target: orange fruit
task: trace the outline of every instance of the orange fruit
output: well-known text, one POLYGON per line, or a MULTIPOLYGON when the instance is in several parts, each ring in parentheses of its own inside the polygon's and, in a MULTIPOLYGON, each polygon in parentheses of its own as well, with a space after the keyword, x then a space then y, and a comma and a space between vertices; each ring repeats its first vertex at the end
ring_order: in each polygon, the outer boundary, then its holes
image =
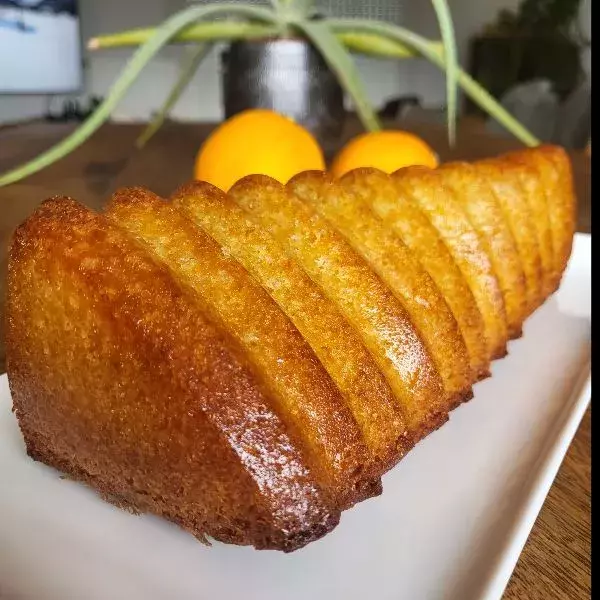
POLYGON ((305 129, 286 116, 264 109, 251 109, 240 113, 227 120, 214 130, 202 146, 196 158, 194 174, 196 179, 206 181, 225 191, 229 190, 235 182, 247 175, 254 174, 268 175, 284 184, 296 174, 305 170, 325 170, 325 165, 322 150, 313 136, 305 129))
POLYGON ((434 168, 438 165, 438 159, 434 151, 421 139, 415 135, 404 131, 390 130, 362 134, 348 142, 336 156, 331 167, 331 171, 335 177, 340 177, 353 169, 361 167, 372 167, 377 168, 387 173, 391 173, 403 167, 414 165, 422 165, 434 168))

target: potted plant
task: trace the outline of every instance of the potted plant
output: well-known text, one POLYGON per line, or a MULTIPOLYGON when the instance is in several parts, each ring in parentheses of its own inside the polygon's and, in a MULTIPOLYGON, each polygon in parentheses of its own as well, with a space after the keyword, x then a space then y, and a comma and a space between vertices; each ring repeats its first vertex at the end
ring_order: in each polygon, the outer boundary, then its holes
POLYGON ((318 51, 302 37, 284 39, 236 40, 221 54, 222 91, 224 114, 226 119, 244 110, 252 108, 267 108, 288 116, 311 132, 324 149, 336 143, 342 131, 345 115, 343 90, 336 77, 318 51))
POLYGON ((539 142, 494 100, 488 93, 458 66, 453 26, 446 0, 432 0, 440 27, 442 43, 432 41, 402 27, 376 20, 315 18, 314 0, 271 0, 271 7, 231 3, 194 5, 174 14, 157 28, 133 30, 92 39, 88 47, 93 50, 121 46, 140 46, 117 79, 103 102, 87 120, 69 136, 33 160, 0 176, 0 185, 5 185, 21 179, 60 159, 76 148, 108 119, 113 109, 147 64, 165 45, 173 43, 192 43, 191 53, 182 66, 180 76, 169 96, 139 141, 142 146, 158 128, 191 78, 212 43, 217 41, 281 39, 302 38, 318 51, 354 104, 358 116, 366 130, 378 130, 380 125, 374 110, 370 104, 351 56, 350 51, 385 57, 402 58, 416 54, 425 58, 446 72, 448 129, 450 141, 454 136, 457 96, 457 84, 486 111, 526 144, 534 145, 539 142), (226 20, 208 21, 225 15, 226 20))

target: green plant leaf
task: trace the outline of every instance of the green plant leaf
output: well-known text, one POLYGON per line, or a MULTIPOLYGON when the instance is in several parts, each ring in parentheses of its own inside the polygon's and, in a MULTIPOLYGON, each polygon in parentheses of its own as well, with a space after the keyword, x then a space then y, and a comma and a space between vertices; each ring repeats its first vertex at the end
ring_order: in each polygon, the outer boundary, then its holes
POLYGON ((89 118, 69 136, 31 161, 20 166, 0 176, 0 186, 8 185, 34 173, 64 157, 84 142, 108 119, 112 111, 149 61, 178 33, 191 23, 207 17, 222 14, 235 14, 251 19, 276 24, 273 12, 265 8, 230 3, 224 4, 204 6, 193 6, 176 13, 157 28, 153 36, 135 52, 110 90, 105 99, 89 118))
MULTIPOLYGON (((181 43, 242 39, 249 39, 276 36, 280 28, 268 25, 238 21, 217 21, 215 22, 204 22, 193 24, 184 28, 171 39, 169 43, 181 43)), ((95 50, 119 47, 138 46, 148 41, 156 32, 156 28, 142 28, 94 37, 88 43, 88 49, 95 50)))
MULTIPOLYGON (((187 27, 171 39, 170 44, 195 42, 216 41, 223 39, 248 39, 270 37, 279 33, 279 28, 273 26, 231 21, 233 22, 210 22, 198 23, 187 27)), ((376 34, 348 31, 336 31, 336 37, 344 44, 359 52, 388 56, 396 58, 407 58, 421 55, 412 48, 376 34), (374 45, 381 47, 382 51, 376 53, 371 50, 374 45)), ((146 42, 156 31, 155 27, 123 31, 118 33, 99 36, 91 39, 88 45, 90 50, 99 50, 119 47, 138 46, 146 42)), ((439 52, 443 50, 443 45, 439 42, 429 41, 429 44, 439 52)))
POLYGON ((458 78, 458 83, 469 96, 493 118, 501 124, 507 131, 511 133, 524 144, 532 147, 540 145, 540 140, 536 137, 524 126, 516 119, 483 87, 466 72, 460 71, 458 78))
POLYGON ((213 47, 213 43, 206 43, 202 44, 198 44, 192 47, 183 61, 177 81, 163 104, 136 141, 136 146, 141 149, 151 138, 162 125, 164 121, 176 103, 203 61, 213 47))
POLYGON ((458 61, 456 39, 451 14, 446 0, 431 0, 435 10, 437 17, 444 48, 444 52, 446 67, 445 71, 446 77, 447 109, 447 121, 449 142, 454 145, 456 130, 457 106, 457 74, 459 66, 458 61))
POLYGON ((301 21, 294 24, 297 28, 303 32, 319 51, 329 66, 336 75, 345 91, 349 93, 353 101, 359 117, 361 121, 367 130, 374 131, 381 129, 377 116, 371 105, 355 65, 349 53, 335 36, 325 21, 301 21))
MULTIPOLYGON (((335 34, 339 41, 352 50, 358 52, 369 55, 381 56, 391 58, 410 58, 422 55, 412 48, 378 34, 350 31, 335 31, 335 34)), ((430 44, 438 52, 443 52, 443 43, 431 41, 430 44)))
MULTIPOLYGON (((446 68, 445 57, 438 44, 410 31, 400 27, 381 22, 355 19, 336 19, 329 21, 335 33, 352 48, 357 39, 361 39, 355 48, 362 52, 378 56, 397 57, 405 57, 407 46, 415 51, 443 70, 446 68), (370 36, 366 38, 356 37, 363 35, 370 36)), ((467 94, 493 118, 499 122, 511 133, 524 144, 530 146, 539 146, 540 141, 499 104, 486 90, 459 67, 458 74, 458 83, 467 94)))

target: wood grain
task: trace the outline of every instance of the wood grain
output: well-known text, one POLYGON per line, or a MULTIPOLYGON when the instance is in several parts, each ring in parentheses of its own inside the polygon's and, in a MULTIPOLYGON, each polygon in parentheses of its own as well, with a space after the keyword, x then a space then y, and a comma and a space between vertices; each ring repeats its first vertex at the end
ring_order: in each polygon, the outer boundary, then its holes
POLYGON ((590 500, 591 478, 591 406, 586 412, 518 562, 505 593, 505 600, 546 600, 557 599, 580 600, 591 598, 591 507, 590 500))
MULTIPOLYGON (((141 125, 105 125, 83 146, 63 160, 22 182, 0 189, 0 372, 4 371, 3 326, 3 306, 5 291, 6 248, 13 230, 43 199, 56 194, 70 195, 93 208, 99 208, 112 191, 124 185, 143 185, 162 195, 168 194, 191 177, 194 154, 215 124, 181 125, 167 123, 143 151, 133 150, 133 142, 141 130, 141 125)), ((591 409, 588 409, 537 520, 505 592, 505 600, 583 600, 590 597, 591 563, 590 557, 591 409)), ((403 122, 402 127, 415 132, 435 147, 442 160, 474 160, 519 147, 513 139, 492 137, 473 127, 459 128, 456 147, 448 147, 444 128, 440 126, 403 122)), ((17 165, 51 146, 75 128, 70 124, 31 123, 26 125, 0 129, 0 173, 17 165)), ((572 153, 575 182, 578 195, 578 231, 590 232, 591 198, 590 158, 583 152, 572 153)), ((340 144, 360 131, 358 124, 350 119, 340 144)))

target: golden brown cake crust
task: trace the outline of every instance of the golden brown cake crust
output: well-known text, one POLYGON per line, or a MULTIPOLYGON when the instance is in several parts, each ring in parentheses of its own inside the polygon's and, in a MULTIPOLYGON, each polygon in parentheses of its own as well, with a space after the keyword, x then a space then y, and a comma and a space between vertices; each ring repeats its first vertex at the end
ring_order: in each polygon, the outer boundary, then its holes
POLYGON ((436 285, 412 252, 397 235, 385 227, 381 220, 353 189, 353 184, 356 174, 350 171, 339 183, 324 175, 311 177, 310 182, 303 181, 311 186, 311 193, 306 193, 302 196, 318 212, 332 224, 388 287, 405 308, 432 358, 443 381, 448 398, 448 410, 460 403, 465 399, 472 396, 471 385, 474 379, 466 347, 455 318, 436 285))
POLYGON ((571 253, 572 245, 576 223, 576 198, 573 181, 571 162, 565 150, 557 146, 543 145, 538 147, 515 152, 508 155, 513 159, 517 159, 524 164, 534 166, 537 170, 537 176, 546 195, 549 226, 552 244, 553 256, 553 271, 551 292, 557 289, 571 253))
POLYGON ((504 298, 509 337, 513 338, 520 337, 522 330, 522 324, 526 317, 527 310, 525 292, 525 276, 514 238, 490 185, 479 173, 476 167, 468 163, 456 162, 441 165, 438 171, 444 183, 454 190, 456 199, 464 208, 472 224, 477 230, 494 269, 504 298))
POLYGON ((558 265, 559 270, 562 276, 570 258, 576 226, 576 216, 577 200, 574 187, 573 174, 570 158, 564 148, 548 145, 544 145, 536 149, 538 154, 551 163, 552 169, 556 174, 556 200, 550 203, 550 215, 551 227, 556 232, 558 265))
POLYGON ((172 195, 173 203, 222 245, 224 253, 239 261, 288 316, 312 348, 342 393, 363 434, 365 441, 378 465, 379 474, 398 461, 411 446, 404 418, 385 379, 357 334, 333 304, 310 279, 295 259, 287 254, 284 247, 249 219, 249 215, 235 203, 233 199, 256 189, 266 189, 274 181, 264 176, 251 176, 240 180, 227 196, 206 182, 196 182, 182 187, 172 195))
POLYGON ((374 474, 360 430, 337 388, 300 333, 266 292, 235 259, 229 256, 213 238, 187 218, 172 202, 168 203, 150 192, 139 188, 127 188, 114 194, 106 210, 107 215, 144 245, 156 260, 167 266, 176 280, 188 289, 211 320, 231 335, 258 377, 290 429, 298 432, 298 442, 303 443, 312 458, 313 470, 321 470, 340 500, 341 506, 350 506, 380 487, 378 483, 379 473, 374 474))
MULTIPOLYGON (((503 159, 512 164, 520 179, 524 194, 524 200, 528 203, 537 237, 540 254, 542 277, 540 300, 542 303, 554 290, 554 250, 550 222, 548 201, 540 171, 535 160, 528 159, 528 155, 520 152, 513 152, 503 156, 503 159)), ((535 153, 531 156, 539 157, 540 153, 535 153)))
POLYGON ((468 351, 474 378, 478 380, 488 376, 490 360, 482 315, 471 290, 447 247, 435 228, 408 194, 404 193, 395 179, 376 169, 364 168, 356 170, 353 187, 354 193, 367 203, 380 218, 386 227, 396 234, 413 252, 441 291, 457 322, 468 351))
POLYGON ((7 316, 7 365, 16 414, 31 455, 87 481, 102 492, 141 511, 151 511, 176 521, 202 539, 206 534, 220 540, 291 551, 326 533, 337 523, 340 513, 309 469, 303 455, 227 337, 208 322, 168 273, 106 220, 65 197, 45 202, 17 231, 10 251, 7 316))
POLYGON ((320 172, 305 172, 293 178, 285 188, 275 183, 269 186, 268 192, 238 197, 238 202, 244 201, 243 207, 295 257, 309 276, 336 305, 345 317, 363 337, 363 341, 372 354, 399 401, 412 436, 416 440, 447 418, 444 408, 443 384, 428 352, 404 309, 391 292, 333 228, 306 203, 302 201, 302 181, 308 181, 315 176, 321 176, 320 172))
POLYGON ((575 200, 570 162, 563 149, 545 146, 469 165, 455 164, 432 170, 414 167, 391 177, 373 169, 355 170, 338 184, 321 172, 299 173, 286 187, 265 176, 250 176, 237 183, 228 195, 201 181, 182 187, 169 203, 140 187, 120 191, 102 216, 65 197, 48 200, 16 231, 9 254, 6 342, 8 376, 16 414, 30 455, 89 485, 110 501, 135 512, 153 512, 177 523, 205 542, 207 538, 291 552, 329 532, 338 522, 342 508, 381 491, 380 475, 424 435, 441 424, 475 378, 488 374, 490 355, 501 354, 508 334, 517 335, 523 320, 557 287, 571 252, 575 223, 575 200), (422 301, 434 314, 418 311, 422 301), (447 393, 455 385, 457 399, 447 393))
POLYGON ((505 306, 498 280, 478 234, 461 205, 454 199, 455 193, 445 185, 439 171, 420 166, 402 168, 391 175, 404 192, 409 194, 439 233, 471 290, 482 316, 491 360, 505 356, 508 336, 505 306))
POLYGON ((526 199, 526 193, 514 163, 499 157, 480 161, 473 164, 480 174, 489 182, 500 205, 505 218, 513 234, 525 276, 526 286, 526 293, 527 317, 540 305, 543 290, 543 276, 538 238, 531 210, 526 199))

